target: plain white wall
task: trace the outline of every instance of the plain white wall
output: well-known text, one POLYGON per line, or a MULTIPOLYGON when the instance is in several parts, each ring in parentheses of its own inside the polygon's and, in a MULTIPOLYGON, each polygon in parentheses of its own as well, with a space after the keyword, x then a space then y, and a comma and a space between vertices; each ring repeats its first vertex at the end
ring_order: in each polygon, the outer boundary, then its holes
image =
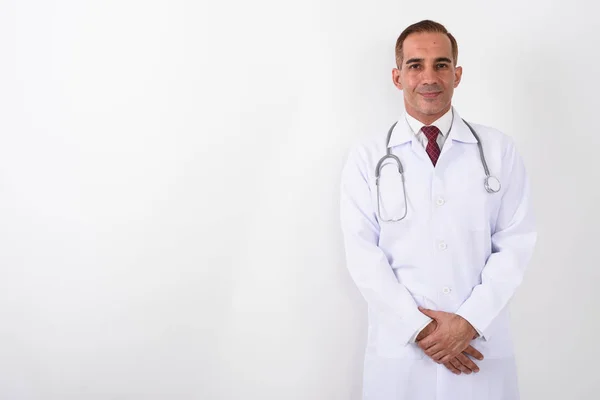
POLYGON ((499 128, 514 137, 531 175, 540 236, 536 254, 512 306, 522 399, 591 399, 600 389, 595 370, 600 348, 596 342, 599 268, 596 255, 599 220, 594 153, 600 144, 595 118, 599 107, 599 35, 592 1, 415 2, 281 1, 270 0, 199 3, 195 1, 1 1, 0 8, 0 399, 359 399, 366 324, 364 302, 345 270, 338 216, 338 179, 347 149, 361 135, 383 135, 402 109, 402 94, 391 85, 394 41, 404 27, 425 17, 440 21, 457 37, 464 74, 453 102, 466 119, 499 128))

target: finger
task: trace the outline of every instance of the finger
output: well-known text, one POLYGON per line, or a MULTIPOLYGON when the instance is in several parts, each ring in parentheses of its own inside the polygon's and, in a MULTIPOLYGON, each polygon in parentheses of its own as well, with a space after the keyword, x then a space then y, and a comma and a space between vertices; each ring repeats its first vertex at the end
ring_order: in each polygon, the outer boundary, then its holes
POLYGON ((427 316, 434 319, 438 316, 438 312, 419 306, 418 308, 420 312, 421 312, 427 316))
POLYGON ((478 360, 482 360, 484 359, 483 354, 473 347, 472 346, 468 346, 463 352, 473 357, 478 360))
POLYGON ((444 364, 444 366, 453 373, 457 375, 459 375, 461 374, 461 370, 457 368, 451 363, 448 363, 444 364))
POLYGON ((451 353, 452 352, 447 352, 440 360, 441 363, 446 363, 450 361, 452 359, 456 357, 456 355, 451 353))
POLYGON ((419 347, 423 349, 424 350, 426 350, 430 348, 436 344, 437 340, 437 336, 433 336, 436 334, 432 333, 424 339, 422 340, 418 343, 419 347))
POLYGON ((457 357, 460 362, 474 372, 479 372, 479 367, 470 359, 465 355, 461 353, 457 357))
POLYGON ((455 357, 456 358, 451 359, 450 362, 455 368, 466 374, 471 374, 472 372, 469 368, 464 365, 455 357))
POLYGON ((443 363, 441 361, 443 357, 447 355, 447 350, 443 349, 442 350, 437 352, 438 353, 434 353, 431 357, 433 360, 439 363, 443 363))
POLYGON ((428 356, 432 357, 435 354, 443 349, 443 347, 439 344, 435 344, 435 345, 425 350, 425 352, 428 356))

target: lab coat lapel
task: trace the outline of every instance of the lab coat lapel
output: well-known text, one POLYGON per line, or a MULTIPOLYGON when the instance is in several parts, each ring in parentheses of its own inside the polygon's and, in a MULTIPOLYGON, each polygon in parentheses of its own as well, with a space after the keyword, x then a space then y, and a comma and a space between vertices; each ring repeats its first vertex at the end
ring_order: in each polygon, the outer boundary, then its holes
POLYGON ((418 140, 416 136, 409 127, 410 131, 413 137, 412 136, 412 141, 411 148, 413 152, 428 165, 432 168, 434 167, 429 156, 426 151, 426 150, 423 146, 418 140))
POLYGON ((451 155, 450 150, 455 146, 454 142, 470 144, 474 144, 478 143, 468 127, 462 119, 454 107, 453 109, 453 119, 451 128, 443 147, 439 159, 445 159, 451 155), (444 155, 449 152, 450 154, 444 155))
MULTIPOLYGON (((388 147, 392 148, 406 143, 411 141, 411 149, 414 154, 433 168, 431 161, 425 150, 410 127, 407 121, 404 112, 395 126, 389 141, 388 147)), ((454 142, 477 144, 477 141, 454 107, 453 108, 453 119, 450 131, 442 149, 438 163, 443 158, 451 156, 443 154, 449 153, 454 146, 454 142)))
POLYGON ((410 127, 404 114, 402 114, 393 130, 388 147, 393 147, 411 142, 411 150, 421 159, 428 162, 433 167, 429 158, 425 150, 410 127))

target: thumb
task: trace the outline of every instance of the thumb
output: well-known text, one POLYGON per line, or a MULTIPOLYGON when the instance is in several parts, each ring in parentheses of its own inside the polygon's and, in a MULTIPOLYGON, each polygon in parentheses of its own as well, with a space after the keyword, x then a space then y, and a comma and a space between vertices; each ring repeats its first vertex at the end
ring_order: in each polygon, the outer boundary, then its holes
POLYGON ((438 312, 433 310, 432 310, 419 306, 418 308, 420 312, 421 312, 427 316, 434 319, 437 319, 438 315, 438 312))

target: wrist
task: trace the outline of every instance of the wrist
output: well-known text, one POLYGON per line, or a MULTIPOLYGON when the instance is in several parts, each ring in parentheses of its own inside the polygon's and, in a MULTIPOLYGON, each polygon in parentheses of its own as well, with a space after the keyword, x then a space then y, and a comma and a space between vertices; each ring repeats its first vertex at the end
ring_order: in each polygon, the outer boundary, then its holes
POLYGON ((473 339, 479 337, 479 333, 469 321, 463 318, 467 325, 472 338, 473 339))
POLYGON ((416 339, 416 341, 419 341, 423 339, 433 332, 437 326, 437 322, 434 320, 432 320, 419 334, 416 339))
POLYGON ((454 315, 456 315, 461 319, 469 336, 473 339, 479 337, 479 331, 465 318, 460 315, 456 314, 454 315))

